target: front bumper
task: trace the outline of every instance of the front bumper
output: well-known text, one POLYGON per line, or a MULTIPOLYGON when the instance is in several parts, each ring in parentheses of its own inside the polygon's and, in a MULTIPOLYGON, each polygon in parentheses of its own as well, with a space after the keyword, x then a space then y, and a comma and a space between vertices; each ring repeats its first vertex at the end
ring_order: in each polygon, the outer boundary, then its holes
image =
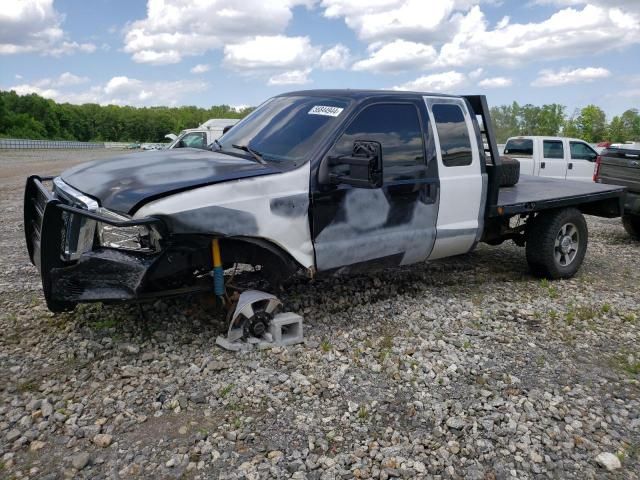
POLYGON ((137 300, 146 296, 145 281, 150 270, 164 253, 141 253, 102 247, 89 250, 70 262, 65 251, 68 241, 68 226, 73 216, 83 217, 117 227, 148 226, 152 225, 161 231, 167 231, 163 221, 154 217, 124 221, 118 221, 106 216, 63 203, 42 183, 53 178, 47 177, 30 176, 26 184, 24 202, 24 222, 25 238, 30 260, 40 271, 44 294, 49 310, 62 311, 73 309, 77 303, 94 301, 117 302, 137 300))

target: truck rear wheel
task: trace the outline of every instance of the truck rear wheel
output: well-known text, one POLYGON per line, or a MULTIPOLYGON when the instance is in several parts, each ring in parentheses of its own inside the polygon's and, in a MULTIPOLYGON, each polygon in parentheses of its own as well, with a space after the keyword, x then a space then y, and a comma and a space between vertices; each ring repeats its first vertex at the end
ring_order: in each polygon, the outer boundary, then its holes
POLYGON ((531 270, 534 275, 552 279, 567 278, 572 277, 579 269, 585 256, 588 240, 588 231, 585 219, 579 210, 572 208, 544 212, 535 217, 527 229, 526 252, 527 260, 531 270))
POLYGON ((624 227, 627 232, 632 238, 636 240, 640 240, 640 215, 624 215, 622 218, 622 222, 624 227))

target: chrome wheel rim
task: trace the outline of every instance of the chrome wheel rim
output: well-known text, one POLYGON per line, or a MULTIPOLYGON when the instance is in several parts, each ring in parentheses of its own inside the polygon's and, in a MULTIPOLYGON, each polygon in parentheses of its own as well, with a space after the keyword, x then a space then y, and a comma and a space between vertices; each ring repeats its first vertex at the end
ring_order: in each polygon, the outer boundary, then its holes
POLYGON ((579 248, 579 240, 580 238, 578 228, 572 223, 566 223, 561 228, 556 237, 554 247, 554 256, 557 264, 563 267, 570 265, 576 258, 579 248))

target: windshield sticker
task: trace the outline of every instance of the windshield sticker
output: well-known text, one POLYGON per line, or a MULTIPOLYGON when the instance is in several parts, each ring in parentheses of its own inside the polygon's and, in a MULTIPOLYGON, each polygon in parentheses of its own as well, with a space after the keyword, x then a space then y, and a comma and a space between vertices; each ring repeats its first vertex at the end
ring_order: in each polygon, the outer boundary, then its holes
POLYGON ((330 106, 316 105, 310 110, 309 110, 308 114, 312 115, 322 115, 326 116, 337 117, 345 109, 338 107, 330 106))

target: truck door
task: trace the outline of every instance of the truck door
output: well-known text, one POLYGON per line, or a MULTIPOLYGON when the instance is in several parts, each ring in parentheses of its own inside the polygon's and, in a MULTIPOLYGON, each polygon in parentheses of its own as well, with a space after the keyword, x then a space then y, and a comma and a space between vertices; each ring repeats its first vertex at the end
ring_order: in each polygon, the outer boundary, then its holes
POLYGON ((567 173, 566 178, 568 179, 592 182, 595 166, 595 162, 597 155, 596 151, 584 142, 574 141, 569 141, 570 147, 570 158, 568 162, 567 173))
POLYGON ((381 188, 360 188, 348 185, 318 185, 312 192, 312 208, 313 240, 316 258, 316 266, 319 271, 336 269, 340 267, 395 266, 426 260, 434 244, 438 202, 438 184, 434 147, 425 107, 419 101, 400 100, 363 105, 347 124, 323 159, 324 164, 331 157, 351 155, 355 141, 376 141, 381 144, 383 167, 383 183, 381 188))
POLYGON ((565 156, 565 146, 563 140, 546 140, 542 140, 542 153, 539 165, 539 176, 560 179, 565 179, 567 171, 567 159, 565 156))
POLYGON ((440 202, 437 223, 436 242, 429 258, 434 259, 465 253, 471 250, 478 240, 482 225, 486 196, 487 176, 482 171, 478 142, 473 122, 466 103, 461 99, 453 99, 438 97, 424 97, 431 121, 435 126, 435 138, 440 186, 440 202))

